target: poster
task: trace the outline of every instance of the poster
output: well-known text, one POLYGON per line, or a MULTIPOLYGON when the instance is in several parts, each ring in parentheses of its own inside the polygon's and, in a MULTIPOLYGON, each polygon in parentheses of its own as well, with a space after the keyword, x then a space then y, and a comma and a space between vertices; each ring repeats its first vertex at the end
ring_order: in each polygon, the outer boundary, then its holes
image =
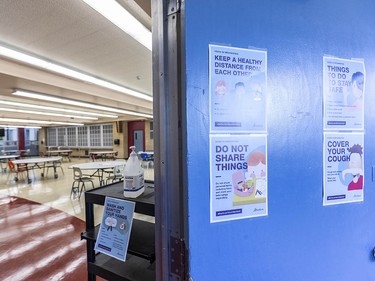
POLYGON ((323 57, 323 80, 324 102, 324 129, 333 130, 364 130, 364 104, 365 84, 366 78, 364 62, 363 60, 350 60, 328 57, 323 57))
POLYGON ((357 133, 337 133, 331 132, 324 134, 324 151, 323 155, 324 159, 324 190, 323 205, 329 205, 363 201, 364 179, 364 134, 359 132, 357 133))
POLYGON ((125 261, 132 225, 135 203, 133 202, 114 198, 106 197, 104 206, 102 222, 100 226, 99 233, 95 245, 95 250, 110 256, 119 260, 125 261))
POLYGON ((267 55, 266 51, 246 49, 213 45, 209 45, 209 74, 210 108, 210 133, 233 133, 240 132, 244 133, 257 132, 266 132, 266 108, 267 78, 267 55))
POLYGON ((210 217, 211 223, 223 221, 247 218, 267 215, 267 150, 267 135, 263 134, 255 135, 225 135, 219 134, 210 136, 210 217))

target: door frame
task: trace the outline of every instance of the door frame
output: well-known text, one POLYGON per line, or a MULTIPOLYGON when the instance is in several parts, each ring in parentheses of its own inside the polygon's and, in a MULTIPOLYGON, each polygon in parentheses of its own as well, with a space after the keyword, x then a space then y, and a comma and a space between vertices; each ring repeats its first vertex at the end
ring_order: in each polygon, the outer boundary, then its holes
POLYGON ((155 158, 155 217, 156 277, 156 281, 171 280, 188 280, 188 242, 187 203, 186 148, 186 112, 185 99, 186 93, 185 78, 184 1, 174 0, 153 1, 152 9, 153 29, 153 98, 155 158))

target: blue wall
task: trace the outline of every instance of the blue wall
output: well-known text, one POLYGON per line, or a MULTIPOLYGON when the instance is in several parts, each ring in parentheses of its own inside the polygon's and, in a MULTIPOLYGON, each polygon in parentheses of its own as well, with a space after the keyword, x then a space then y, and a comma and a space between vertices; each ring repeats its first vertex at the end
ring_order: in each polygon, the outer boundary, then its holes
POLYGON ((375 0, 271 0, 265 1, 243 0, 186 0, 186 45, 188 177, 190 273, 194 281, 234 281, 249 280, 284 281, 375 280, 375 263, 369 254, 375 245, 375 193, 371 167, 375 165, 375 128, 374 124, 375 117, 375 0), (246 48, 252 46, 268 50, 268 161, 269 217, 258 218, 210 224, 209 195, 209 134, 208 47, 210 43, 246 48), (322 158, 323 136, 322 113, 322 57, 327 54, 343 58, 364 58, 367 76, 365 101, 365 202, 323 207, 322 202, 323 162, 322 158))

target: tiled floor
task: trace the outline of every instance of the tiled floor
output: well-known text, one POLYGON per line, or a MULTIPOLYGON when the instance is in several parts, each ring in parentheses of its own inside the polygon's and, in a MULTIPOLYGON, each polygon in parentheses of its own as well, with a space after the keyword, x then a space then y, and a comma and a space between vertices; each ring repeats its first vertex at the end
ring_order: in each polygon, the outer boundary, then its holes
POLYGON ((41 204, 20 198, 0 195, 0 210, 1 214, 0 219, 1 232, 0 239, 0 280, 8 281, 39 280, 54 280, 64 281, 87 280, 86 246, 84 241, 79 241, 80 234, 85 228, 85 222, 66 213, 41 204))
MULTIPOLYGON (((18 182, 14 182, 14 175, 2 172, 0 175, 0 194, 19 197, 44 204, 56 209, 61 210, 67 213, 83 220, 85 219, 84 200, 84 195, 82 195, 80 199, 70 197, 71 186, 73 181, 73 170, 68 167, 76 163, 83 163, 91 161, 87 158, 72 158, 72 162, 65 161, 63 164, 64 175, 59 168, 57 171, 59 176, 55 180, 52 169, 45 177, 41 177, 41 170, 35 170, 30 173, 32 179, 32 183, 28 185, 26 178, 20 178, 18 182)), ((154 172, 152 168, 145 168, 145 179, 153 180, 154 176, 154 172)), ((102 211, 101 206, 96 206, 95 212, 96 218, 95 222, 100 224, 102 211)), ((138 218, 151 221, 154 219, 144 216, 135 216, 138 218)), ((99 186, 98 180, 94 181, 95 187, 99 186)))

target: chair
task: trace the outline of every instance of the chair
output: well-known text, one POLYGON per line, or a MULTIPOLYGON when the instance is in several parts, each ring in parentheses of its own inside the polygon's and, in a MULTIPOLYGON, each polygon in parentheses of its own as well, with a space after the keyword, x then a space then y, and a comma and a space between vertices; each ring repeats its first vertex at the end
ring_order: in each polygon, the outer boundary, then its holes
POLYGON ((3 173, 5 173, 7 169, 7 164, 8 160, 6 159, 0 159, 0 168, 3 173), (5 166, 2 165, 4 164, 5 166))
POLYGON ((90 158, 91 158, 94 163, 96 161, 94 160, 101 158, 100 156, 94 153, 90 153, 90 158))
POLYGON ((116 160, 117 156, 118 156, 118 152, 117 151, 112 154, 110 155, 112 156, 110 156, 113 161, 116 160))
POLYGON ((79 199, 83 190, 87 191, 86 190, 85 183, 90 182, 91 182, 92 186, 93 189, 94 187, 93 178, 91 177, 82 175, 82 173, 81 169, 77 167, 73 167, 73 172, 74 180, 72 185, 70 197, 73 193, 74 194, 76 195, 78 191, 78 197, 79 199), (81 186, 81 190, 80 188, 81 186))
POLYGON ((122 180, 124 177, 124 173, 123 175, 124 169, 124 165, 117 165, 119 166, 115 166, 112 171, 108 172, 113 175, 108 176, 106 180, 106 185, 111 180, 113 184, 113 182, 122 180))
POLYGON ((61 153, 61 155, 63 158, 68 159, 69 162, 71 162, 71 158, 70 157, 72 153, 72 151, 68 151, 68 152, 61 153))
POLYGON ((146 163, 148 169, 149 165, 149 164, 153 164, 153 158, 148 155, 148 154, 144 152, 143 151, 140 155, 142 161, 142 165, 144 163, 146 163))
POLYGON ((30 155, 31 151, 31 149, 28 149, 24 151, 20 151, 20 157, 23 158, 30 155))
MULTIPOLYGON (((62 158, 61 160, 52 162, 47 162, 45 165, 46 170, 47 168, 45 176, 49 175, 48 174, 49 169, 52 168, 56 169, 59 168, 61 169, 63 175, 64 175, 64 171, 62 165, 62 158)), ((55 175, 54 175, 56 179, 58 177, 56 173, 55 175)))
POLYGON ((27 166, 25 164, 21 164, 16 167, 16 166, 12 161, 8 161, 9 173, 8 178, 8 180, 11 173, 15 174, 14 179, 17 182, 19 179, 19 174, 24 175, 25 172, 27 172, 27 166))

